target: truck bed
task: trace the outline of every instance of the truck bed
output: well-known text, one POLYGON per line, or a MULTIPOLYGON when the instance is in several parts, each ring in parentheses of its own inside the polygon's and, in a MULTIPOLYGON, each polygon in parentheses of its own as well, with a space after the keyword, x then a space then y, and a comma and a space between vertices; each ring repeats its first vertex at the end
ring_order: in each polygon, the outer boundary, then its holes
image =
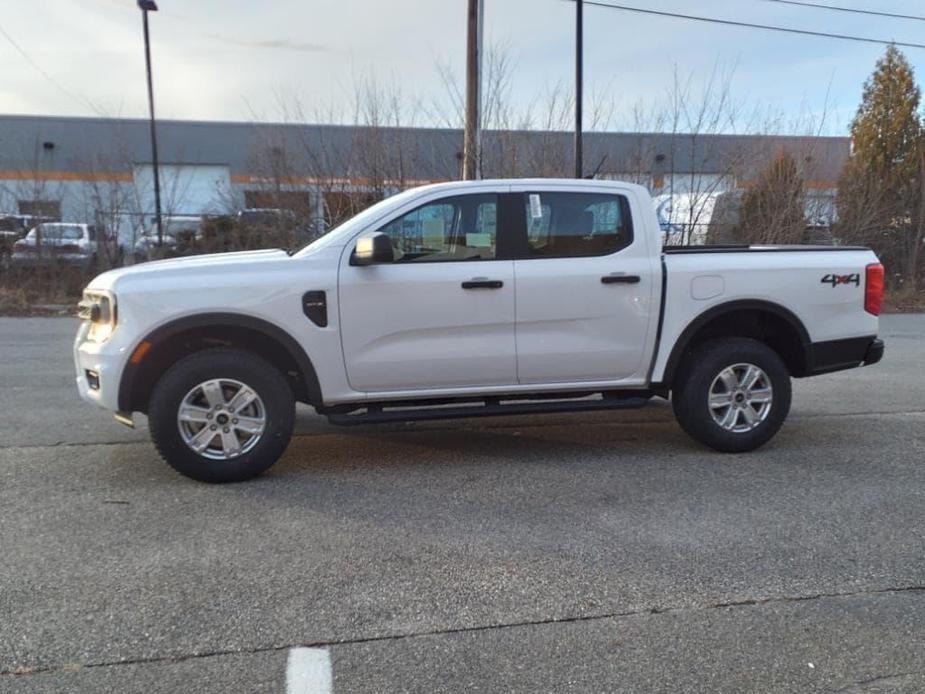
POLYGON ((874 338, 878 332, 877 317, 864 310, 864 282, 866 265, 878 262, 871 249, 854 246, 809 246, 718 245, 714 246, 669 247, 663 248, 664 302, 660 343, 651 377, 653 383, 663 379, 672 346, 678 344, 694 317, 696 323, 715 307, 738 307, 744 310, 770 310, 801 326, 801 341, 819 351, 832 341, 874 338))

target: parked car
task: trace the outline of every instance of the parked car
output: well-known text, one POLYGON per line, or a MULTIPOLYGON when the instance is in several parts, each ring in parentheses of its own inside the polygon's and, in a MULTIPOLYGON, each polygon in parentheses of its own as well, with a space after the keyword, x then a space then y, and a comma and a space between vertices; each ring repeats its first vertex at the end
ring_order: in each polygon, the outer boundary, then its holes
POLYGON ((0 257, 7 256, 11 254, 14 243, 26 235, 28 230, 41 223, 54 221, 50 218, 42 217, 36 217, 32 215, 19 215, 10 214, 8 215, 0 215, 0 257))
POLYGON ((641 186, 596 180, 506 180, 439 184, 410 190, 374 205, 297 253, 268 250, 169 260, 110 271, 90 281, 81 303, 82 322, 74 345, 79 394, 131 426, 134 412, 146 412, 153 441, 166 462, 188 477, 213 482, 242 480, 262 473, 282 455, 292 435, 295 401, 307 402, 333 423, 346 425, 413 420, 641 407, 654 396, 670 398, 679 424, 695 439, 719 451, 746 452, 767 443, 782 426, 791 405, 791 380, 879 362, 885 346, 877 336, 884 272, 873 251, 860 247, 693 247, 663 250, 658 221, 649 195, 641 186))
POLYGON ((58 223, 41 223, 29 231, 24 238, 14 243, 11 262, 14 267, 33 266, 52 262, 87 269, 94 265, 97 255, 97 231, 93 225, 78 223, 58 223))
POLYGON ((160 240, 155 220, 151 218, 150 223, 144 230, 135 243, 134 252, 136 259, 142 260, 158 257, 170 257, 194 254, 197 249, 196 247, 202 236, 202 217, 189 215, 162 216, 161 228, 162 232, 160 240))
POLYGON ((294 226, 298 220, 297 216, 292 210, 272 208, 247 208, 237 211, 236 218, 239 224, 257 227, 269 227, 273 228, 294 226))

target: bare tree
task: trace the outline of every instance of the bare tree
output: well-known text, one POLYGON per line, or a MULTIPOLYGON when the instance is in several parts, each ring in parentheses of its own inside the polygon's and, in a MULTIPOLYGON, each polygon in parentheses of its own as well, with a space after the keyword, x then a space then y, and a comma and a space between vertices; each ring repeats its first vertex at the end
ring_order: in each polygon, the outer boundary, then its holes
POLYGON ((96 227, 97 269, 107 269, 121 265, 136 243, 141 221, 138 196, 132 175, 132 159, 123 129, 114 124, 106 141, 107 147, 87 154, 80 164, 85 173, 79 192, 78 204, 82 211, 82 218, 96 227))
POLYGON ((60 219, 64 187, 48 158, 48 150, 44 146, 41 137, 36 137, 26 150, 20 152, 20 158, 26 165, 14 171, 11 179, 0 184, 0 198, 11 213, 17 214, 29 221, 28 227, 35 227, 36 255, 44 260, 41 264, 25 268, 3 268, 0 272, 0 280, 4 285, 18 287, 30 298, 44 289, 48 295, 58 296, 74 282, 68 269, 59 266, 53 245, 43 245, 41 222, 56 221, 60 219))

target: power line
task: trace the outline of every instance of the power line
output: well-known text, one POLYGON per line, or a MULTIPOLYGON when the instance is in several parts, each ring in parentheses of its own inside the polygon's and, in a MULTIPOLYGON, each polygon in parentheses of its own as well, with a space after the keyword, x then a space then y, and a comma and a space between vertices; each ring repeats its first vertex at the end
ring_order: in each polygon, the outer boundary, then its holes
POLYGON ((26 61, 32 67, 48 81, 63 93, 69 97, 81 103, 84 107, 88 107, 98 115, 103 116, 104 114, 91 103, 65 87, 46 71, 36 62, 28 54, 0 24, 0 33, 9 43, 26 61))
POLYGON ((789 33, 820 38, 826 38, 882 45, 893 45, 901 47, 925 49, 925 44, 903 42, 855 36, 760 24, 691 15, 605 3, 594 0, 585 0, 585 4, 606 8, 624 11, 672 18, 731 26, 789 33))
POLYGON ((881 11, 851 8, 819 3, 804 2, 797 0, 764 0, 768 2, 809 8, 820 9, 856 14, 877 16, 889 18, 920 21, 925 21, 925 16, 921 16, 900 14, 881 11))

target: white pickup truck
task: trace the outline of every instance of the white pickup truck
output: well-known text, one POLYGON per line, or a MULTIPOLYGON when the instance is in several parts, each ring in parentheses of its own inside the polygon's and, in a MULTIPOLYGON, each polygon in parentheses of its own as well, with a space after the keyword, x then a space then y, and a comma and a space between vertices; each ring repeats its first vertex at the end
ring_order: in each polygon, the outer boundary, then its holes
POLYGON ((790 409, 792 379, 878 362, 884 352, 878 329, 884 270, 871 250, 855 247, 662 247, 660 229, 647 190, 633 184, 582 180, 497 180, 433 185, 409 190, 378 203, 300 251, 267 250, 151 262, 104 273, 89 283, 80 305, 81 324, 74 348, 78 387, 82 398, 116 413, 116 419, 131 426, 134 412, 146 413, 154 444, 169 464, 188 477, 211 482, 237 481, 261 474, 281 456, 292 436, 295 401, 309 404, 336 424, 348 424, 639 407, 655 396, 671 399, 679 425, 697 440, 719 451, 742 452, 763 445, 779 430, 790 409))

